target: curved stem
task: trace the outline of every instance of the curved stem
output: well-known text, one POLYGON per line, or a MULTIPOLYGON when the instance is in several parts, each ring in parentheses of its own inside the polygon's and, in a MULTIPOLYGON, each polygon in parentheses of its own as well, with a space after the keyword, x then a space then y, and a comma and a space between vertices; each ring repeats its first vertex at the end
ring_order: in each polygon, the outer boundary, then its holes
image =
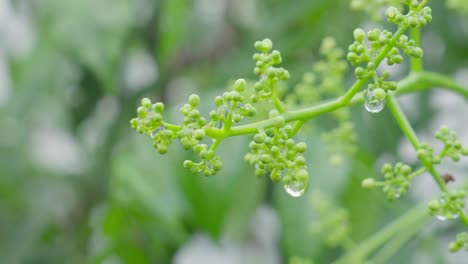
POLYGON ((282 103, 277 94, 276 91, 275 87, 272 87, 271 93, 273 102, 275 106, 280 113, 283 113, 287 110, 283 107, 282 103))
POLYGON ((388 107, 389 108, 398 124, 405 135, 411 143, 415 149, 418 149, 420 145, 419 139, 418 139, 416 134, 408 120, 406 116, 403 112, 396 100, 394 96, 394 95, 389 92, 387 95, 388 107))
MULTIPOLYGON (((400 95, 425 90, 432 87, 438 87, 450 90, 460 94, 468 99, 468 89, 467 89, 453 81, 452 79, 440 74, 432 72, 421 72, 419 73, 412 74, 398 82, 398 88, 394 93, 394 95, 400 95)), ((353 95, 352 99, 346 102, 345 97, 333 99, 333 100, 323 102, 317 105, 293 111, 290 111, 283 114, 283 118, 288 122, 300 120, 307 120, 312 118, 335 110, 346 106, 350 106, 363 103, 364 100, 362 93, 353 95)), ((245 134, 256 133, 258 129, 271 127, 275 122, 273 118, 268 119, 253 123, 239 126, 235 126, 230 129, 229 134, 225 134, 217 128, 207 128, 207 135, 216 138, 241 135, 245 134)), ((358 85, 356 83, 348 92, 352 90, 357 90, 358 85)))
POLYGON ((413 237, 414 237, 419 230, 418 226, 416 225, 414 226, 407 227, 405 232, 402 232, 390 241, 381 249, 378 252, 372 259, 372 263, 386 263, 387 260, 391 257, 401 248, 413 237))
POLYGON ((412 74, 398 83, 398 88, 395 92, 396 95, 407 93, 415 92, 427 89, 429 87, 439 87, 444 88, 452 91, 464 96, 464 97, 468 99, 468 89, 456 83, 453 79, 439 73, 423 71, 423 72, 412 74))
POLYGON ((401 216, 396 220, 363 242, 359 244, 359 246, 353 249, 354 250, 338 259, 334 264, 344 264, 351 263, 364 260, 375 250, 380 247, 389 240, 396 234, 407 227, 412 227, 415 229, 414 227, 419 226, 423 222, 430 217, 425 206, 420 206, 420 207, 411 209, 405 214, 401 216))
POLYGON ((298 121, 294 124, 292 133, 291 133, 290 137, 292 137, 297 134, 300 129, 304 124, 307 121, 303 120, 300 120, 298 121))
MULTIPOLYGON (((402 131, 411 143, 416 151, 420 148, 420 142, 414 130, 409 122, 406 117, 406 116, 400 107, 396 99, 392 93, 388 93, 387 96, 388 104, 387 104, 393 116, 400 127, 402 131)), ((432 176, 442 191, 447 192, 448 190, 443 179, 434 167, 433 163, 421 162, 424 166, 432 176)))

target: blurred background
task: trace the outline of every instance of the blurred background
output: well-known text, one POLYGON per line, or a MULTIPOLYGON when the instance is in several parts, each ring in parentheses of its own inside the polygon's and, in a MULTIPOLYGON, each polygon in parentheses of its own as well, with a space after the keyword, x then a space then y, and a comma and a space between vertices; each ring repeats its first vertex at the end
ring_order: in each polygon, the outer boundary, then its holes
MULTIPOLYGON (((270 37, 283 56, 283 65, 293 75, 289 85, 294 87, 317 59, 319 46, 324 37, 332 35, 344 50, 352 42, 352 31, 359 26, 369 30, 377 23, 363 12, 351 12, 348 0, 79 0, 0 0, 0 262, 5 264, 26 263, 177 263, 329 263, 343 252, 338 248, 328 247, 324 238, 327 232, 314 232, 311 227, 321 219, 312 206, 318 196, 334 207, 348 210, 352 240, 362 241, 417 204, 425 203, 439 194, 428 174, 418 177, 408 196, 392 203, 387 202, 382 192, 361 190, 360 181, 367 177, 379 177, 380 166, 385 162, 403 161, 416 165, 415 155, 386 110, 372 116, 360 106, 351 109, 358 136, 358 152, 345 157, 339 167, 329 165, 325 146, 319 135, 322 128, 318 125, 300 137, 310 145, 306 156, 312 177, 310 190, 302 198, 290 198, 280 185, 272 185, 267 176, 258 180, 243 159, 248 147, 249 137, 231 138, 222 143, 219 151, 225 165, 219 175, 208 178, 190 173, 182 167, 183 160, 193 155, 175 143, 164 157, 153 150, 151 139, 136 134, 128 124, 143 96, 166 103, 169 119, 180 120, 178 109, 190 94, 196 92, 202 97, 202 109, 212 109, 214 96, 222 93, 235 78, 255 79, 252 58, 254 40, 270 37)), ((446 1, 431 1, 433 21, 423 32, 426 68, 453 76, 460 83, 468 86, 468 14, 448 8, 446 1)), ((467 100, 449 92, 435 90, 401 97, 401 101, 410 119, 423 139, 440 147, 431 137, 443 123, 455 130, 464 144, 468 144, 467 100)), ((457 223, 443 223, 431 218, 420 227, 420 232, 387 263, 466 263, 467 253, 448 254, 447 245, 463 227, 457 223)), ((455 175, 459 184, 468 177, 468 160, 458 164, 448 163, 441 166, 441 172, 455 175)), ((405 76, 407 67, 403 65, 392 70, 396 79, 405 76)), ((350 73, 346 83, 354 81, 350 73)))

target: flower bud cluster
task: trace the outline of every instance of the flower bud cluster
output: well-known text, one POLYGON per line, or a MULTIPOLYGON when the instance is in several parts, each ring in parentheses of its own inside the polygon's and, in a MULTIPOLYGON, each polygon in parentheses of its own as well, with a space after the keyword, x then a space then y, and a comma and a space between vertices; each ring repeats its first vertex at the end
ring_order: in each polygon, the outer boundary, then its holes
POLYGON ((282 62, 282 58, 280 53, 277 49, 270 52, 273 47, 272 41, 269 39, 264 39, 264 40, 255 42, 254 47, 260 52, 254 54, 253 58, 256 62, 256 66, 254 70, 255 74, 260 77, 260 80, 255 83, 254 86, 256 92, 252 96, 251 101, 255 102, 259 100, 266 100, 271 98, 272 94, 272 90, 279 81, 286 80, 290 79, 290 73, 285 69, 281 67, 274 67, 282 62))
POLYGON ((200 172, 207 176, 212 176, 216 174, 222 167, 222 162, 220 158, 215 154, 215 150, 213 147, 209 148, 206 144, 198 144, 193 148, 196 153, 200 156, 201 160, 198 164, 191 160, 185 160, 183 164, 185 168, 186 168, 196 173, 200 172))
POLYGON ((166 154, 168 147, 176 137, 175 131, 168 129, 163 122, 162 112, 164 111, 164 104, 159 102, 153 104, 149 98, 143 98, 140 105, 137 109, 138 116, 130 121, 131 126, 139 133, 150 134, 153 139, 153 145, 160 154, 166 154))
POLYGON ((188 150, 192 148, 205 138, 205 131, 203 128, 207 123, 206 118, 202 117, 198 109, 195 108, 200 104, 200 99, 198 95, 193 94, 188 97, 188 104, 186 104, 180 108, 180 111, 184 116, 182 129, 176 133, 177 137, 181 142, 184 148, 188 150))
POLYGON ((446 156, 450 157, 453 161, 457 161, 459 160, 461 156, 468 156, 468 147, 463 147, 461 143, 457 138, 455 132, 450 130, 446 127, 444 125, 437 133, 436 131, 435 137, 443 142, 445 145, 444 149, 442 151, 439 156, 442 157, 446 156))
POLYGON ((406 35, 402 35, 398 40, 395 45, 398 47, 402 50, 403 50, 404 55, 410 56, 416 58, 421 58, 423 55, 423 51, 420 47, 416 46, 415 40, 409 39, 406 35))
POLYGON ((429 166, 432 164, 436 164, 440 163, 440 158, 436 157, 434 157, 433 152, 433 148, 431 147, 426 143, 421 143, 419 147, 416 152, 418 158, 424 166, 429 166))
POLYGON ((251 117, 255 116, 256 112, 256 108, 248 102, 247 104, 248 98, 244 95, 247 85, 245 79, 239 79, 233 84, 234 91, 230 91, 226 92, 221 96, 217 96, 214 100, 216 106, 216 110, 214 110, 209 113, 211 120, 212 124, 221 124, 226 125, 226 123, 230 124, 239 122, 245 117, 251 117))
POLYGON ((463 247, 467 252, 468 250, 468 233, 466 232, 461 232, 463 233, 459 233, 456 237, 456 241, 450 243, 448 247, 449 251, 452 252, 456 252, 462 249, 463 247))
POLYGON ((388 21, 397 25, 401 27, 407 27, 416 28, 424 26, 428 23, 432 21, 432 11, 430 7, 421 7, 418 0, 412 0, 409 5, 410 11, 405 15, 400 12, 396 7, 390 7, 386 10, 386 14, 388 21))
POLYGON ((300 195, 304 193, 308 186, 309 176, 305 160, 303 154, 307 148, 306 143, 302 142, 296 143, 295 140, 289 137, 293 128, 289 125, 284 126, 278 121, 279 126, 263 131, 259 131, 250 143, 250 152, 245 155, 245 160, 255 167, 255 175, 262 176, 270 171, 270 177, 273 182, 283 181, 286 189, 289 193, 294 192, 300 195))
POLYGON ((368 178, 362 181, 362 187, 369 189, 377 187, 381 187, 383 192, 386 194, 388 200, 394 200, 399 198, 405 195, 411 185, 411 182, 413 178, 411 166, 398 162, 393 166, 387 163, 383 165, 381 172, 384 178, 384 181, 376 181, 372 178, 368 178))
POLYGON ((364 11, 369 15, 370 15, 373 20, 378 21, 382 20, 381 12, 381 9, 389 5, 394 6, 400 8, 402 7, 402 0, 351 0, 350 5, 350 7, 354 10, 360 11, 364 11))
POLYGON ((431 200, 428 204, 430 214, 436 216, 440 220, 451 220, 459 217, 459 216, 463 211, 465 203, 464 199, 466 198, 467 193, 464 191, 453 191, 449 192, 442 192, 440 199, 436 200, 431 200))

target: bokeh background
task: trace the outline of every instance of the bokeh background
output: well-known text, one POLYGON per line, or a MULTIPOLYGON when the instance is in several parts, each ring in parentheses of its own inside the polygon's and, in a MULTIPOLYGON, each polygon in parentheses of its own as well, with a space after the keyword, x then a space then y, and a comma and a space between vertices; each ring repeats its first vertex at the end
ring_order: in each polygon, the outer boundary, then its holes
MULTIPOLYGON (((250 139, 246 136, 224 141, 219 150, 225 164, 218 176, 208 178, 190 173, 182 167, 183 160, 192 156, 175 143, 164 157, 156 153, 149 138, 138 135, 128 125, 141 98, 146 96, 166 103, 169 118, 179 120, 178 109, 192 92, 202 97, 202 110, 213 107, 212 98, 223 91, 236 78, 254 79, 252 58, 254 40, 270 37, 283 56, 283 65, 292 74, 291 87, 301 79, 303 73, 310 70, 317 57, 321 39, 332 35, 341 47, 346 48, 352 40, 352 30, 359 26, 369 30, 376 24, 367 13, 350 11, 348 0, 79 0, 0 0, 0 262, 5 264, 24 263, 177 263, 273 263, 330 263, 342 250, 328 247, 324 242, 324 232, 318 234, 311 231, 311 226, 320 220, 312 205, 313 196, 318 194, 334 206, 348 209, 353 240, 361 241, 413 207, 437 196, 438 191, 428 175, 419 176, 407 197, 389 204, 381 192, 361 190, 360 181, 367 177, 379 177, 379 168, 385 162, 403 161, 416 165, 416 157, 386 110, 376 115, 369 114, 361 106, 351 108, 359 137, 359 151, 345 157, 340 167, 329 165, 325 144, 320 141, 320 124, 299 136, 310 145, 306 156, 312 177, 310 191, 301 198, 290 198, 280 185, 273 185, 267 177, 258 180, 243 159, 250 139)), ((447 8, 447 1, 431 1, 434 20, 423 32, 425 68, 448 74, 468 87, 468 16, 466 11, 447 8)), ((401 97, 402 104, 423 140, 433 143, 432 135, 443 124, 449 125, 468 144, 468 105, 466 100, 449 92, 438 90, 401 97)), ((463 227, 456 223, 441 223, 434 219, 425 222, 418 233, 387 263, 467 263, 467 253, 448 254, 446 246, 463 227)), ((468 160, 463 160, 458 164, 448 163, 441 166, 441 171, 456 175, 458 184, 468 177, 468 160)), ((406 74, 407 66, 392 69, 397 80, 406 74)), ((350 73, 347 83, 354 81, 350 73)))

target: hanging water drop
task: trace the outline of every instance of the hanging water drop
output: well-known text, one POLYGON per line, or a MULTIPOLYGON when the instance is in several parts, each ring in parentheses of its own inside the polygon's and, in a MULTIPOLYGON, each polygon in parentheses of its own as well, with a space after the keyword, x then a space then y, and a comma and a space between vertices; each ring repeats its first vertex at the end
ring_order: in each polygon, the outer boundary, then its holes
MULTIPOLYGON (((447 208, 446 206, 446 209, 440 212, 435 214, 436 218, 440 220, 441 221, 452 220, 458 218, 460 214, 459 210, 457 208, 449 207, 447 208)), ((446 200, 441 198, 439 201, 442 207, 444 207, 447 205, 447 201, 446 200)))
POLYGON ((153 140, 158 132, 157 128, 155 131, 154 129, 151 133, 151 138, 152 136, 153 140))
POLYGON ((298 197, 302 196, 305 192, 306 188, 306 183, 301 181, 291 181, 291 182, 285 185, 284 186, 285 189, 287 193, 293 197, 298 197))
POLYGON ((371 113, 377 113, 381 111, 384 107, 385 100, 379 100, 376 96, 374 90, 370 90, 370 89, 366 92, 364 105, 366 110, 371 113))
POLYGON ((151 133, 151 137, 154 139, 157 134, 161 132, 161 131, 166 129, 166 127, 164 126, 159 126, 159 127, 152 131, 151 133))

